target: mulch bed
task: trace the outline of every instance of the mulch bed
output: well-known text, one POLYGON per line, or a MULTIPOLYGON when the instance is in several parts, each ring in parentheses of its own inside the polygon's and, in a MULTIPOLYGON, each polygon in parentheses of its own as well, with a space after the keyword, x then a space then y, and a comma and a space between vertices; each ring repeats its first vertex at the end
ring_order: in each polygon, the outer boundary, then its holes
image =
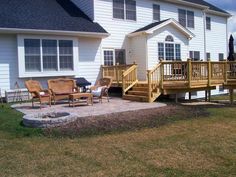
POLYGON ((160 108, 150 109, 120 113, 108 114, 109 115, 90 117, 80 118, 75 122, 74 122, 62 127, 54 129, 45 129, 45 134, 51 136, 51 135, 56 136, 72 136, 70 137, 78 136, 99 135, 97 134, 112 133, 116 132, 125 131, 136 130, 149 127, 149 128, 162 126, 163 125, 179 120, 191 119, 201 117, 209 115, 208 114, 204 107, 197 107, 199 106, 194 107, 177 105, 170 105, 160 108))

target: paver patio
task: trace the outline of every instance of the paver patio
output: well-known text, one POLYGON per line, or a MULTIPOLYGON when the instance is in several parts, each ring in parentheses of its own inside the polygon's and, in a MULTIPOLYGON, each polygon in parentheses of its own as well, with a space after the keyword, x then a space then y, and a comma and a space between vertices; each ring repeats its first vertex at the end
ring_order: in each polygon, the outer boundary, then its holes
POLYGON ((113 113, 119 113, 123 112, 140 110, 158 108, 166 106, 166 104, 154 102, 155 103, 147 103, 135 102, 127 100, 123 100, 120 98, 112 97, 109 103, 105 99, 102 104, 95 101, 93 106, 89 105, 89 106, 83 103, 80 105, 73 108, 74 107, 69 107, 68 102, 60 103, 53 105, 50 107, 47 105, 43 105, 41 110, 40 111, 39 104, 35 104, 35 108, 32 108, 31 103, 28 103, 16 104, 11 107, 25 114, 35 114, 43 112, 67 112, 74 113, 78 115, 78 119, 80 117, 87 117, 105 115, 113 113))

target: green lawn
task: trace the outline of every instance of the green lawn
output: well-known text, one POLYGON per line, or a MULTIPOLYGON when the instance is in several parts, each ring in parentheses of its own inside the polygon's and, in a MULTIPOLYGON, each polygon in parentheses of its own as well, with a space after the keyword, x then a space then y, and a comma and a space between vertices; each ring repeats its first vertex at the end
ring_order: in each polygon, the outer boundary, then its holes
MULTIPOLYGON (((224 177, 236 176, 236 107, 214 107, 208 108, 196 107, 192 108, 188 107, 183 107, 178 105, 179 110, 169 116, 165 115, 166 123, 154 121, 152 126, 148 126, 133 128, 131 132, 126 129, 112 131, 96 135, 96 132, 80 137, 55 136, 45 131, 38 129, 32 129, 21 127, 21 119, 22 115, 6 106, 4 109, 0 108, 0 176, 96 176, 152 176, 169 177, 181 176, 199 177, 203 176, 224 177), (191 112, 191 117, 188 116, 187 112, 191 112), (198 113, 205 110, 205 114, 198 113)), ((157 114, 156 119, 164 115, 157 114)))

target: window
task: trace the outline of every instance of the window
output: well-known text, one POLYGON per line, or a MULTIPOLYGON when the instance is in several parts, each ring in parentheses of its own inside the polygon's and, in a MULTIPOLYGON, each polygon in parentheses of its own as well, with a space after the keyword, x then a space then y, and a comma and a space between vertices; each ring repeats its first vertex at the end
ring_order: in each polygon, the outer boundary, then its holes
POLYGON ((104 65, 106 66, 110 66, 114 65, 114 51, 112 50, 104 50, 104 54, 103 52, 104 56, 104 65))
POLYGON ((211 59, 211 54, 210 53, 206 53, 207 60, 210 59, 211 59))
POLYGON ((168 35, 165 40, 165 41, 170 42, 174 42, 174 40, 172 36, 170 35, 168 35))
POLYGON ((174 53, 174 44, 168 43, 167 44, 166 42, 165 47, 166 60, 174 60, 175 56, 174 55, 175 51, 174 53))
POLYGON ((113 18, 124 19, 124 0, 113 0, 113 18))
POLYGON ((60 65, 61 70, 73 70, 73 42, 69 40, 60 40, 59 43, 59 53, 60 59, 59 57, 60 65))
POLYGON ((179 17, 179 22, 182 26, 186 27, 186 10, 179 9, 178 11, 179 17))
POLYGON ((160 5, 154 4, 153 5, 153 20, 156 21, 160 21, 160 5))
POLYGON ((175 44, 175 50, 176 58, 175 56, 176 60, 181 60, 181 45, 179 44, 175 44))
POLYGON ((58 71, 69 70, 73 70, 73 41, 69 40, 67 41, 63 40, 35 39, 24 39, 25 57, 25 70, 26 72, 47 71, 58 71))
POLYGON ((224 54, 223 53, 219 53, 219 61, 224 61, 224 54))
POLYGON ((206 29, 211 30, 211 18, 210 17, 206 17, 206 29))
POLYGON ((115 49, 117 50, 110 49, 106 49, 103 51, 104 59, 104 65, 107 66, 111 66, 117 64, 117 63, 122 64, 126 64, 126 51, 123 49, 115 49))
POLYGON ((194 12, 192 11, 187 11, 187 27, 194 28, 194 12))
POLYGON ((195 61, 199 61, 200 59, 200 51, 190 51, 189 54, 190 58, 195 61))
POLYGON ((113 0, 113 18, 121 19, 132 20, 136 21, 136 1, 134 0, 113 0))
POLYGON ((192 11, 188 11, 181 9, 178 10, 179 18, 179 22, 182 26, 186 27, 193 28, 195 27, 194 16, 194 12, 192 11))
POLYGON ((125 1, 126 3, 126 7, 125 5, 126 9, 126 19, 128 20, 132 20, 136 21, 136 1, 132 0, 127 0, 125 1))
POLYGON ((158 58, 159 60, 163 59, 168 60, 181 60, 181 45, 179 44, 174 43, 174 40, 172 36, 170 35, 168 35, 165 40, 166 41, 162 43, 158 43, 158 58))
POLYGON ((164 58, 164 43, 158 43, 158 54, 159 58, 158 56, 159 60, 163 60, 164 58))
POLYGON ((40 71, 41 71, 41 65, 40 44, 40 40, 38 39, 26 39, 24 40, 25 58, 25 70, 29 72, 40 71))
POLYGON ((116 63, 118 63, 122 65, 122 64, 126 64, 126 53, 124 49, 119 49, 115 50, 115 57, 116 63))
POLYGON ((43 57, 43 67, 44 71, 56 71, 58 69, 57 62, 57 40, 42 40, 43 57))

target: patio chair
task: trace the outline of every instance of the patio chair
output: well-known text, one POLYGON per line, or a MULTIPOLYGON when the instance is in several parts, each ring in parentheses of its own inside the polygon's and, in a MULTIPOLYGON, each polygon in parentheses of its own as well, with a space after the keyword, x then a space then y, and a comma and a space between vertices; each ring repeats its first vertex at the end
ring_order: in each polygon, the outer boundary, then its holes
POLYGON ((103 97, 107 97, 107 101, 109 102, 110 101, 109 98, 109 92, 108 92, 110 87, 111 87, 112 82, 112 78, 110 77, 104 77, 97 81, 95 85, 90 88, 90 92, 92 93, 94 97, 99 99, 99 103, 100 101, 102 104, 102 99, 103 97))
POLYGON ((27 80, 29 81, 25 81, 25 85, 32 97, 32 107, 34 107, 34 102, 35 100, 39 100, 40 104, 40 110, 41 108, 42 103, 49 103, 50 108, 51 106, 51 94, 49 90, 47 89, 43 89, 40 83, 41 82, 39 82, 35 80, 27 80))

